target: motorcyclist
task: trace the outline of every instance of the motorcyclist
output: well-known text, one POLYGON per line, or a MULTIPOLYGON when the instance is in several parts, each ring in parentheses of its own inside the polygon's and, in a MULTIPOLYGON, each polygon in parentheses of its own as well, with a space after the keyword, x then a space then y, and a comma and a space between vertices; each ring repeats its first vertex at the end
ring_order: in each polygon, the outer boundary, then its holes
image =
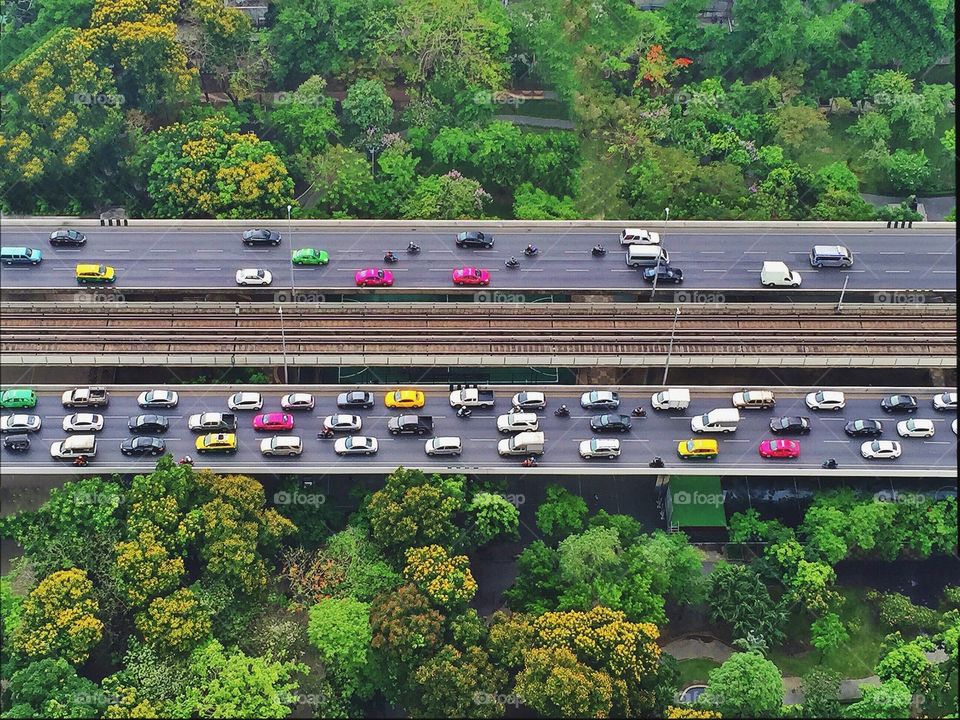
POLYGON ((828 469, 837 469, 838 465, 837 461, 833 458, 828 458, 822 465, 823 468, 828 469))
POLYGON ((531 244, 528 244, 523 253, 528 256, 532 256, 538 254, 539 251, 537 247, 531 244))
POLYGON ((407 247, 407 252, 412 253, 416 253, 420 252, 420 246, 411 240, 407 247))
POLYGON ((88 459, 86 455, 80 455, 75 458, 73 463, 75 466, 82 467, 88 465, 88 459))
POLYGON ((331 438, 334 434, 332 429, 327 428, 323 428, 318 434, 318 439, 327 439, 331 438))
POLYGON ((469 417, 473 413, 470 409, 465 406, 460 406, 456 413, 458 417, 464 418, 469 417))
POLYGON ((606 255, 606 250, 601 243, 597 243, 592 250, 592 255, 606 255))
POLYGON ((569 415, 569 410, 565 404, 563 404, 555 410, 555 415, 559 417, 565 417, 569 415))
POLYGON ((537 461, 535 457, 530 457, 526 459, 520 464, 524 467, 533 467, 537 465, 537 461))
POLYGON ((190 465, 192 466, 194 462, 192 457, 190 455, 186 455, 181 457, 177 464, 184 465, 190 465))
POLYGON ((633 409, 632 414, 637 417, 645 417, 646 413, 645 409, 641 406, 637 406, 637 407, 633 409))
POLYGON ((390 263, 394 263, 398 261, 397 256, 391 251, 387 251, 384 256, 384 261, 390 263))
POLYGON ((520 265, 519 261, 514 257, 512 257, 505 262, 506 267, 510 268, 514 268, 520 265))
POLYGON ((655 456, 653 460, 649 464, 650 467, 664 467, 664 463, 663 459, 659 456, 655 456))

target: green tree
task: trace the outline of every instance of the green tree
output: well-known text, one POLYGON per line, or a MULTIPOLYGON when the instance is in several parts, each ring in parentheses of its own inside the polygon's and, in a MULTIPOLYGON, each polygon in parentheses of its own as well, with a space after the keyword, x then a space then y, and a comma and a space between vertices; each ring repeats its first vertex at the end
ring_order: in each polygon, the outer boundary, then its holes
POLYGON ((807 718, 836 718, 841 716, 841 706, 839 700, 841 681, 841 675, 831 670, 819 667, 813 667, 802 679, 803 704, 802 717, 807 718))
POLYGON ((708 685, 701 698, 702 703, 719 711, 723 717, 774 717, 779 715, 783 700, 783 687, 781 674, 777 666, 757 652, 734 653, 720 667, 710 671, 708 685))
POLYGON ((615 529, 598 527, 586 530, 582 533, 569 536, 560 542, 558 547, 559 567, 562 578, 569 583, 574 584, 589 583, 598 577, 612 573, 619 567, 622 550, 618 533, 615 529))
POLYGON ((93 585, 84 570, 72 569, 54 572, 39 582, 22 604, 21 621, 15 643, 27 656, 37 658, 48 656, 60 657, 74 664, 85 662, 92 649, 101 639, 103 634, 103 624, 96 616, 99 611, 99 606, 93 595, 93 585))
POLYGON ((345 123, 353 129, 356 135, 356 144, 367 151, 379 148, 382 137, 393 121, 393 103, 383 83, 378 80, 357 80, 348 90, 342 105, 345 123))
POLYGON ((517 576, 513 586, 505 591, 504 596, 514 609, 536 614, 557 608, 557 601, 564 584, 560 577, 558 553, 540 540, 536 540, 521 551, 517 559, 517 576))
POLYGON ((865 685, 860 686, 862 699, 844 708, 843 715, 847 718, 883 719, 898 718, 909 718, 912 695, 910 691, 904 683, 896 678, 882 682, 879 686, 865 685))
POLYGON ((814 107, 803 105, 785 105, 773 113, 771 118, 776 140, 778 144, 796 151, 803 147, 816 147, 825 140, 829 127, 829 123, 823 111, 814 107))
POLYGON ((474 646, 461 650, 446 644, 432 657, 428 659, 413 672, 408 709, 411 717, 435 718, 440 717, 475 718, 488 718, 503 717, 504 706, 500 699, 506 680, 506 673, 492 663, 488 654, 482 647, 474 646))
POLYGON ((924 187, 932 172, 928 159, 922 149, 916 152, 898 149, 887 158, 885 168, 889 180, 895 189, 902 192, 916 192, 924 187))
POLYGON ((847 520, 845 513, 835 507, 814 505, 807 510, 799 533, 806 535, 807 548, 832 566, 846 557, 848 549, 843 539, 844 531, 847 520))
POLYGON ((353 217, 366 215, 375 190, 370 161, 360 151, 344 146, 334 144, 315 157, 300 156, 297 161, 303 163, 302 172, 311 186, 316 198, 310 209, 311 212, 334 217, 353 217))
POLYGON ((835 572, 831 566, 822 562, 809 562, 805 560, 800 560, 797 567, 797 571, 790 583, 791 597, 802 603, 809 610, 815 613, 825 613, 840 602, 840 597, 831 587, 836 578, 835 572))
POLYGON ((329 146, 332 138, 340 137, 340 127, 334 111, 334 100, 325 94, 326 82, 322 77, 314 75, 308 78, 292 93, 282 93, 276 97, 274 104, 263 116, 264 124, 274 132, 279 142, 292 154, 298 154, 310 157, 320 154, 329 146))
POLYGON ((836 613, 829 612, 813 622, 811 628, 812 644, 823 653, 838 649, 848 641, 850 636, 845 625, 836 613))
POLYGON ((307 634, 312 645, 318 650, 328 672, 334 676, 345 697, 349 699, 356 693, 364 697, 370 693, 368 670, 369 650, 372 633, 369 621, 370 608, 368 604, 349 598, 323 600, 310 608, 307 634))
POLYGON ((875 671, 882 682, 895 679, 903 682, 911 693, 922 693, 928 695, 942 684, 943 679, 937 667, 925 656, 925 651, 933 650, 933 643, 922 637, 911 642, 899 644, 884 655, 876 666, 875 671))
POLYGON ((564 488, 560 486, 551 485, 546 488, 546 499, 538 507, 536 513, 537 528, 545 535, 554 539, 558 539, 582 530, 588 510, 585 502, 581 497, 574 495, 564 488))
POLYGON ((34 662, 15 672, 9 679, 9 707, 3 714, 3 718, 74 718, 97 717, 104 703, 103 695, 97 685, 89 680, 78 676, 75 668, 64 659, 45 658, 34 662))
POLYGON ((801 0, 739 0, 733 11, 735 30, 732 36, 734 55, 731 59, 736 67, 744 69, 767 68, 782 69, 804 55, 806 48, 801 28, 804 24, 805 9, 801 0))
POLYGON ((781 606, 773 601, 768 590, 754 569, 747 565, 721 563, 716 565, 707 578, 706 587, 706 599, 709 606, 712 620, 730 623, 735 638, 755 637, 762 639, 769 647, 778 644, 783 638, 782 628, 786 619, 786 614, 781 606))
POLYGON ((580 215, 574 204, 573 199, 568 196, 561 198, 551 195, 539 188, 534 188, 531 183, 527 182, 517 187, 514 194, 513 214, 515 219, 522 220, 571 220, 578 219, 580 215))
POLYGON ((442 176, 433 175, 420 178, 408 199, 403 203, 401 210, 403 219, 471 219, 482 218, 486 207, 492 199, 491 195, 484 190, 477 181, 463 176, 457 171, 452 171, 442 176))
POLYGON ((482 546, 500 537, 518 539, 519 511, 517 507, 500 495, 484 492, 480 492, 475 495, 468 505, 467 509, 473 524, 471 530, 474 540, 478 546, 482 546))
POLYGON ((636 545, 642 561, 650 571, 653 578, 652 591, 681 604, 693 604, 699 602, 703 593, 702 571, 703 557, 700 551, 690 544, 688 536, 683 533, 667 533, 657 530, 636 545))

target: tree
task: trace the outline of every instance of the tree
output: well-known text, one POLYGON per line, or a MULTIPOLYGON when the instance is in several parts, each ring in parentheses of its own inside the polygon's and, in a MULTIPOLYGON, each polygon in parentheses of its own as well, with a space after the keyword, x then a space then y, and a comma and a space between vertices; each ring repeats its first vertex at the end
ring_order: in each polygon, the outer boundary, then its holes
POLYGON ((586 530, 582 533, 569 536, 560 542, 558 547, 559 567, 562 578, 567 582, 573 584, 589 584, 598 577, 610 574, 618 569, 622 550, 617 530, 611 528, 596 527, 586 530))
POLYGON ((890 679, 877 686, 871 685, 861 685, 862 700, 844 707, 844 717, 851 718, 882 719, 897 718, 909 718, 912 695, 910 691, 904 683, 897 679, 890 679))
POLYGON ((328 216, 341 217, 366 216, 375 188, 369 159, 357 150, 339 145, 329 147, 317 156, 313 157, 302 156, 298 161, 303 163, 302 173, 310 183, 316 199, 310 209, 328 216))
POLYGON ((517 507, 500 495, 484 492, 480 492, 474 496, 467 508, 473 524, 471 531, 477 545, 482 546, 500 537, 518 539, 519 517, 519 511, 517 507))
POLYGON ((330 144, 332 138, 339 137, 341 130, 334 111, 334 100, 325 94, 326 82, 322 77, 314 75, 305 80, 294 93, 283 93, 278 96, 269 111, 264 114, 264 123, 276 134, 278 141, 284 145, 291 154, 300 154, 310 158, 323 152, 330 144))
POLYGON ((148 191, 154 202, 153 213, 158 216, 181 217, 277 217, 286 206, 293 203, 293 183, 284 164, 269 142, 262 142, 254 133, 241 133, 237 125, 223 114, 184 124, 178 123, 166 127, 149 136, 145 151, 145 158, 148 169, 148 191))
POLYGON ((747 565, 731 564, 721 561, 713 569, 706 581, 706 596, 712 619, 729 623, 736 638, 746 638, 750 636, 763 639, 769 647, 778 644, 783 638, 782 628, 786 620, 786 614, 781 606, 771 599, 769 592, 754 569, 747 565))
POLYGON ((517 575, 514 585, 505 591, 504 596, 514 609, 536 614, 540 614, 549 610, 556 609, 559 596, 564 584, 560 577, 558 552, 552 549, 540 540, 536 540, 521 551, 517 559, 517 575))
POLYGON ((773 717, 779 715, 784 693, 781 674, 777 666, 757 652, 733 653, 720 667, 710 671, 707 688, 701 697, 702 703, 720 712, 723 717, 773 717))
POLYGON ((920 693, 928 695, 942 684, 943 679, 937 667, 925 656, 925 651, 933 650, 933 644, 928 639, 921 637, 911 642, 899 644, 884 655, 874 670, 882 682, 895 679, 903 682, 912 694, 920 693))
POLYGON ((612 682, 609 676, 580 662, 572 651, 563 647, 531 649, 526 655, 524 668, 517 677, 516 690, 526 704, 532 707, 544 717, 607 717, 610 713, 613 700, 612 682))
POLYGON ((342 105, 345 123, 353 128, 357 134, 356 143, 368 152, 379 147, 383 135, 393 121, 393 103, 383 83, 378 80, 360 80, 350 86, 342 105))
POLYGON ((444 548, 438 545, 430 545, 425 547, 411 548, 406 551, 406 565, 403 571, 403 576, 405 580, 416 585, 430 601, 443 610, 454 612, 462 609, 473 597, 477 589, 477 585, 470 571, 468 558, 464 555, 450 556, 444 548))
POLYGON ((836 577, 835 572, 831 566, 822 562, 809 562, 805 560, 800 560, 797 567, 797 571, 790 583, 791 597, 802 603, 808 610, 817 613, 824 613, 839 603, 841 599, 839 595, 830 588, 836 577))
POLYGON ((465 509, 464 481, 462 476, 443 477, 436 473, 429 477, 419 470, 399 468, 388 476, 384 487, 371 495, 366 505, 370 526, 370 538, 383 550, 389 559, 400 560, 406 548, 434 544, 449 547, 460 532, 454 521, 457 515, 465 509))
POLYGON ((844 530, 847 522, 845 514, 835 507, 814 505, 807 510, 800 531, 806 538, 808 548, 815 553, 827 563, 834 565, 846 557, 848 549, 843 539, 844 530))
POLYGON ((735 6, 733 13, 735 28, 732 38, 734 50, 733 63, 741 69, 751 69, 764 68, 781 69, 803 56, 806 49, 803 35, 800 29, 804 23, 805 8, 801 0, 740 0, 735 6))
POLYGON ((931 174, 931 169, 925 153, 922 149, 916 152, 898 149, 887 158, 885 168, 889 180, 897 191, 906 192, 916 192, 922 188, 931 174))
POLYGON ((816 147, 825 140, 829 125, 824 112, 818 108, 804 105, 785 105, 774 112, 771 117, 775 135, 778 144, 796 151, 803 147, 816 147))
POLYGON ((467 178, 454 170, 442 176, 433 175, 420 178, 408 199, 403 203, 401 210, 403 219, 473 219, 482 218, 486 207, 492 199, 491 195, 484 190, 477 181, 467 178))
POLYGON ((217 640, 211 640, 192 652, 190 659, 190 673, 192 681, 174 702, 174 712, 180 717, 286 718, 290 713, 290 705, 295 703, 299 682, 293 678, 295 674, 309 672, 304 664, 289 662, 274 662, 270 658, 250 657, 237 650, 225 650, 217 640))
POLYGON ((440 717, 475 718, 488 718, 503 717, 504 706, 501 700, 503 687, 506 682, 506 673, 490 661, 490 657, 484 649, 476 645, 460 650, 451 645, 445 645, 432 657, 428 659, 413 672, 408 709, 411 717, 435 718, 440 717))
POLYGON ((179 653, 189 653, 210 633, 211 619, 198 602, 194 593, 189 588, 180 588, 168 596, 154 598, 134 619, 136 627, 146 643, 164 651, 179 653))
POLYGON ((573 199, 568 196, 559 198, 549 194, 539 188, 534 188, 531 183, 526 182, 518 186, 514 194, 513 214, 516 220, 571 220, 578 219, 580 215, 575 206, 573 199))
POLYGON ((102 638, 103 624, 96 616, 100 608, 93 596, 93 585, 84 570, 74 569, 54 572, 42 580, 22 603, 22 618, 17 637, 17 646, 29 657, 55 656, 76 664, 84 662, 92 649, 102 638))
POLYGON ((307 634, 312 645, 318 649, 327 671, 335 677, 344 697, 348 699, 355 694, 368 695, 370 690, 367 666, 369 661, 368 654, 372 633, 369 621, 370 605, 350 598, 323 600, 310 608, 307 634))
POLYGON ((688 536, 683 533, 668 533, 658 530, 635 545, 641 560, 652 575, 653 581, 651 590, 655 593, 682 604, 693 604, 699 601, 702 595, 702 574, 703 557, 700 551, 690 544, 688 536))
POLYGON ((104 697, 97 685, 89 680, 78 676, 75 668, 62 658, 45 658, 34 662, 15 672, 9 679, 9 707, 3 714, 3 718, 30 718, 34 717, 67 718, 97 717, 104 704, 104 697))
POLYGON ((579 531, 584 527, 584 521, 588 511, 586 504, 581 497, 574 495, 564 488, 560 486, 551 485, 546 488, 546 500, 537 508, 536 517, 537 528, 546 536, 557 539, 579 531))
POLYGON ((802 678, 803 705, 802 716, 806 718, 836 718, 840 716, 841 706, 839 700, 839 695, 841 683, 841 675, 831 670, 819 667, 815 667, 802 678))
POLYGON ((179 557, 172 557, 169 551, 160 544, 154 534, 145 533, 140 535, 136 541, 119 542, 116 547, 116 562, 114 577, 118 589, 130 607, 140 607, 155 597, 169 593, 179 586, 181 578, 185 572, 183 560, 179 557))
POLYGON ((829 612, 813 622, 811 627, 812 643, 822 653, 837 649, 849 640, 849 634, 845 625, 836 613, 829 612))

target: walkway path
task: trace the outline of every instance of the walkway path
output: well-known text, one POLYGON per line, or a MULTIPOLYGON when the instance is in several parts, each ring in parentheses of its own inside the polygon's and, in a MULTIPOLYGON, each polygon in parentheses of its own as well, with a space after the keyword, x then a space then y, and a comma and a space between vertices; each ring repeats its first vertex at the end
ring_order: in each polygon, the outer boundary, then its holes
POLYGON ((494 120, 505 121, 520 125, 560 129, 574 129, 574 123, 568 120, 509 114, 494 115, 494 120))

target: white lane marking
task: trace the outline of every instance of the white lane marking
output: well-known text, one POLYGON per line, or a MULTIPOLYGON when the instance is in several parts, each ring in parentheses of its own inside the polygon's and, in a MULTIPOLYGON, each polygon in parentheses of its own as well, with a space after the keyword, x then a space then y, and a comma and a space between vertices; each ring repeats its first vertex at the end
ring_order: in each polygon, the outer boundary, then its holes
POLYGON ((923 443, 926 444, 949 445, 951 443, 947 441, 936 441, 924 440, 923 443))
POLYGON ((905 251, 879 251, 878 254, 883 255, 906 255, 905 251))
POLYGON ((219 249, 201 249, 203 248, 195 250, 198 253, 223 253, 224 251, 225 250, 219 249))
POLYGON ((591 270, 589 269, 572 269, 568 268, 567 270, 566 268, 566 272, 591 272, 591 270))
POLYGON ((839 272, 848 273, 863 273, 867 271, 860 269, 862 270, 842 270, 839 272))
POLYGON ((147 268, 148 271, 156 272, 167 271, 171 272, 174 271, 174 268, 147 268))
POLYGON ((700 251, 700 254, 725 254, 725 251, 700 251))
POLYGON ((956 274, 956 270, 934 270, 930 272, 934 273, 932 274, 956 274))
POLYGON ((208 268, 198 267, 197 267, 193 270, 200 271, 220 271, 224 268, 218 267, 208 268))
POLYGON ((768 251, 744 251, 743 254, 767 254, 768 251))
POLYGON ((912 271, 906 270, 886 270, 883 272, 888 273, 908 274, 912 271))

